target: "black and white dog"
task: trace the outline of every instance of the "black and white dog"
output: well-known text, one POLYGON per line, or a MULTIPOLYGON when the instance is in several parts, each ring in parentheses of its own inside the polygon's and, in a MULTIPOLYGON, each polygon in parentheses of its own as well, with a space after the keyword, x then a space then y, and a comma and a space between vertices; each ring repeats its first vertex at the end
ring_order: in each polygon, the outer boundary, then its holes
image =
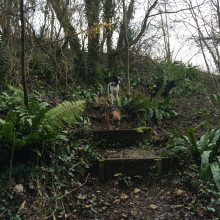
MULTIPOLYGON (((169 94, 172 88, 176 87, 177 85, 177 84, 174 80, 170 80, 172 81, 169 81, 165 84, 164 89, 161 95, 163 97, 167 97, 169 94)), ((151 99, 156 96, 156 95, 161 88, 162 88, 162 84, 158 83, 156 87, 154 87, 152 92, 151 95, 151 99)))
POLYGON ((111 104, 113 104, 113 99, 117 99, 119 94, 119 87, 120 81, 118 76, 113 76, 113 79, 111 83, 109 83, 107 88, 108 96, 109 96, 111 100, 111 104))

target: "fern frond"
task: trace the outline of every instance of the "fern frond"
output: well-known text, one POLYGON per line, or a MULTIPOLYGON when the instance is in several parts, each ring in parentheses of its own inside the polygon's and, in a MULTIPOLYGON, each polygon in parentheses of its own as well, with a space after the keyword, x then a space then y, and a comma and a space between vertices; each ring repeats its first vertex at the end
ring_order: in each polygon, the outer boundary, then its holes
POLYGON ((44 126, 48 125, 54 128, 57 127, 62 129, 64 125, 64 123, 71 124, 75 123, 77 119, 77 118, 83 111, 85 105, 85 101, 83 100, 79 100, 81 101, 71 102, 67 102, 67 101, 60 104, 56 107, 48 111, 45 115, 45 121, 44 126))

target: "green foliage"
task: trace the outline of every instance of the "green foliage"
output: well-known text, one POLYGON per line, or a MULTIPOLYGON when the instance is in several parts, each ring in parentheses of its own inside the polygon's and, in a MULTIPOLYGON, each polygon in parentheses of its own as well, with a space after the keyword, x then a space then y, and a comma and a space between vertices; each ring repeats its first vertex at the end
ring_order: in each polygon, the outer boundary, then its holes
MULTIPOLYGON (((0 119, 0 152, 1 170, 0 175, 1 179, 0 188, 0 205, 4 218, 15 217, 19 207, 16 206, 13 198, 17 196, 13 190, 13 186, 18 182, 22 184, 26 191, 41 192, 41 197, 39 202, 43 205, 39 207, 40 216, 50 215, 50 207, 54 206, 56 210, 56 204, 61 204, 59 198, 63 196, 67 197, 70 193, 69 189, 75 187, 80 186, 80 179, 98 156, 91 146, 87 143, 80 143, 74 142, 71 138, 67 139, 67 134, 64 130, 64 125, 75 123, 83 110, 85 101, 65 102, 52 109, 48 108, 49 104, 45 102, 36 103, 36 101, 30 100, 28 107, 24 106, 23 101, 17 99, 20 95, 20 91, 14 90, 15 91, 12 95, 8 95, 9 104, 12 109, 7 114, 4 119, 0 119), (14 106, 11 101, 12 99, 17 100, 19 104, 14 106), (5 177, 9 175, 9 180, 5 177), (9 181, 10 185, 6 186, 9 181), (10 160, 10 166, 8 165, 10 160)), ((5 102, 5 106, 7 106, 7 97, 3 95, 5 102)))
MULTIPOLYGON (((215 186, 213 182, 206 179, 206 180, 201 179, 201 175, 198 173, 193 177, 192 182, 193 187, 197 190, 197 204, 199 205, 203 204, 203 206, 206 206, 207 210, 216 214, 213 215, 220 216, 216 213, 219 212, 220 199, 220 192, 216 190, 215 186)), ((210 173, 210 170, 209 171, 210 173)), ((211 177, 211 174, 210 175, 211 177)))
POLYGON ((74 124, 74 128, 76 128, 76 130, 82 130, 86 131, 84 130, 88 131, 92 129, 92 125, 89 117, 85 117, 81 115, 80 115, 77 120, 74 124))
POLYGON ((213 178, 215 183, 219 192, 220 192, 220 156, 217 156, 218 161, 215 161, 211 163, 210 164, 209 159, 211 151, 204 151, 201 156, 201 162, 200 177, 201 179, 206 181, 211 180, 212 176, 213 178))
POLYGON ((196 92, 198 94, 202 94, 204 93, 206 88, 204 87, 205 86, 196 80, 199 78, 199 70, 194 66, 193 66, 190 64, 187 65, 181 62, 177 61, 173 63, 171 63, 169 64, 168 71, 168 78, 173 78, 177 83, 178 85, 179 86, 173 89, 173 93, 177 96, 185 96, 192 93, 196 92))
MULTIPOLYGON (((49 104, 45 102, 38 103, 35 101, 30 101, 28 108, 26 108, 19 98, 21 95, 20 90, 15 89, 12 96, 7 96, 9 105, 13 104, 11 100, 16 100, 19 104, 12 110, 8 112, 5 118, 0 120, 0 147, 1 157, 0 159, 5 160, 9 155, 10 151, 16 152, 31 151, 35 153, 39 156, 42 156, 42 150, 48 150, 55 146, 59 140, 65 141, 66 139, 62 132, 65 124, 73 124, 80 115, 83 110, 84 105, 85 101, 69 102, 65 102, 50 110, 47 108, 49 104)), ((7 97, 4 93, 3 98, 7 97)), ((7 99, 5 99, 5 103, 7 104, 7 99)))
POLYGON ((195 81, 191 81, 190 79, 186 78, 183 79, 179 81, 177 81, 178 85, 178 86, 173 89, 172 91, 174 95, 178 97, 183 96, 185 96, 193 93, 200 94, 204 94, 206 90, 206 87, 204 85, 199 82, 195 81))
POLYGON ((50 163, 46 163, 46 161, 43 157, 44 162, 41 166, 35 165, 30 161, 23 163, 17 163, 13 170, 14 178, 10 184, 6 179, 6 177, 8 170, 6 169, 2 172, 0 172, 0 209, 3 219, 15 216, 18 212, 20 205, 19 195, 16 194, 13 190, 13 186, 17 184, 18 182, 23 185, 25 194, 29 193, 33 195, 40 192, 40 196, 35 200, 41 204, 38 208, 37 212, 41 219, 51 214, 51 209, 56 210, 57 213, 63 210, 58 208, 62 205, 62 195, 67 201, 72 199, 71 191, 75 191, 75 188, 80 187, 85 180, 86 170, 91 167, 91 165, 96 158, 97 160, 97 154, 91 146, 86 141, 77 143, 71 140, 61 145, 56 144, 56 146, 50 150, 48 155, 50 159, 50 163))
POLYGON ((81 113, 82 112, 84 107, 85 101, 79 101, 71 103, 66 101, 60 104, 56 107, 48 111, 45 115, 45 119, 44 126, 47 125, 49 125, 54 128, 57 127, 63 129, 64 124, 63 122, 70 124, 71 124, 75 123, 77 118, 81 113))
POLYGON ((175 62, 167 64, 167 72, 168 78, 173 78, 177 81, 180 82, 182 80, 187 79, 191 80, 199 78, 198 77, 198 73, 199 73, 198 69, 190 64, 187 65, 180 61, 175 61, 175 62))
POLYGON ((152 120, 156 120, 157 123, 161 123, 161 121, 165 119, 169 119, 173 117, 177 116, 177 112, 173 109, 170 103, 170 97, 167 97, 163 100, 159 99, 160 93, 164 90, 160 89, 157 94, 156 97, 157 98, 154 98, 150 104, 149 111, 149 119, 152 120))
POLYGON ((218 162, 214 162, 210 164, 210 167, 212 172, 213 178, 216 184, 218 190, 220 193, 220 156, 218 156, 218 162))
POLYGON ((141 125, 145 126, 147 122, 148 118, 148 112, 149 104, 145 97, 141 96, 131 97, 122 96, 122 95, 116 100, 115 100, 114 104, 120 108, 122 118, 124 117, 128 120, 133 120, 133 123, 135 123, 139 124, 141 120, 142 121, 144 122, 141 125))
POLYGON ((77 116, 79 116, 83 109, 84 101, 79 101, 75 103, 71 103, 67 102, 59 105, 53 109, 49 110, 46 107, 49 105, 46 103, 37 103, 33 101, 29 103, 29 111, 24 106, 20 106, 13 110, 8 113, 5 119, 0 121, 0 133, 1 151, 6 150, 5 146, 7 146, 11 149, 14 144, 15 149, 27 148, 35 152, 40 156, 40 152, 37 146, 42 146, 43 142, 45 146, 52 146, 56 143, 51 140, 56 139, 64 138, 60 134, 56 127, 63 129, 64 122, 70 124, 75 122, 77 116))
POLYGON ((172 63, 171 62, 165 63, 167 62, 161 62, 160 65, 151 65, 146 63, 136 74, 137 69, 134 69, 138 67, 133 67, 133 75, 131 72, 131 88, 134 92, 138 90, 141 91, 146 92, 146 89, 150 93, 155 85, 159 84, 163 86, 168 80, 173 80, 177 83, 177 87, 172 89, 172 93, 177 97, 189 95, 193 93, 200 94, 204 94, 208 88, 205 83, 201 83, 200 76, 200 71, 196 67, 191 65, 187 65, 178 61, 172 63))
POLYGON ((150 70, 149 68, 151 78, 152 78, 153 83, 159 83, 163 84, 168 78, 167 73, 168 63, 161 63, 161 64, 157 66, 151 65, 150 66, 150 70))
POLYGON ((31 70, 32 68, 33 73, 37 75, 38 76, 50 77, 51 75, 51 73, 52 65, 50 65, 49 58, 49 56, 41 51, 42 52, 33 54, 31 58, 29 64, 31 70))
POLYGON ((88 101, 86 102, 91 102, 98 101, 99 98, 105 93, 106 93, 106 89, 102 84, 97 82, 95 88, 92 87, 88 89, 81 86, 80 85, 76 87, 74 91, 71 91, 70 98, 70 99, 77 100, 85 99, 88 101))
POLYGON ((132 186, 131 176, 130 178, 130 176, 126 176, 122 173, 117 173, 113 175, 116 177, 118 177, 119 181, 121 181, 128 187, 132 186))
POLYGON ((153 66, 149 71, 154 83, 160 83, 162 84, 169 79, 173 79, 178 82, 178 85, 182 80, 186 79, 193 80, 193 79, 197 79, 198 77, 199 70, 194 66, 193 66, 190 64, 187 65, 183 63, 180 61, 176 61, 174 62, 163 62, 158 66, 153 66))
POLYGON ((171 79, 176 81, 178 86, 172 89, 172 93, 176 96, 185 96, 194 92, 203 94, 207 88, 203 86, 205 85, 198 82, 198 80, 200 71, 194 66, 190 65, 192 64, 187 65, 179 61, 175 61, 175 62, 162 63, 159 67, 155 67, 150 70, 150 76, 152 80, 151 85, 155 84, 159 84, 164 85, 167 81, 171 79))
POLYGON ((141 96, 130 97, 124 96, 120 96, 122 97, 118 97, 118 98, 115 102, 115 103, 118 107, 122 109, 122 111, 127 112, 129 114, 133 115, 139 112, 146 112, 147 107, 148 109, 149 104, 145 97, 141 96))
POLYGON ((214 105, 216 105, 220 103, 220 94, 219 93, 217 94, 212 94, 211 99, 214 105))
POLYGON ((138 125, 143 126, 147 125, 145 124, 151 122, 161 123, 162 120, 177 116, 177 114, 175 110, 171 107, 170 102, 170 98, 168 97, 163 100, 164 99, 159 99, 158 97, 162 91, 161 89, 158 93, 156 98, 155 98, 150 102, 145 98, 147 97, 140 96, 130 97, 122 96, 118 98, 119 99, 115 101, 116 105, 120 107, 122 114, 126 114, 126 118, 135 116, 136 120, 138 120, 140 124, 138 125))
POLYGON ((216 155, 220 154, 220 128, 208 130, 210 129, 208 127, 206 133, 201 136, 199 140, 197 140, 196 134, 194 129, 190 126, 188 126, 186 132, 184 133, 175 129, 169 129, 173 134, 167 144, 166 152, 162 155, 167 156, 173 156, 171 155, 177 156, 178 152, 180 157, 193 156, 193 157, 200 156, 203 152, 204 151, 208 151, 209 149, 212 157, 216 155))
POLYGON ((210 169, 209 158, 211 151, 203 151, 201 155, 201 168, 200 170, 201 174, 201 178, 204 180, 208 180, 210 177, 210 171, 209 173, 210 169))
POLYGON ((186 159, 191 157, 197 160, 201 157, 201 163, 200 167, 199 176, 202 180, 209 181, 213 177, 215 183, 219 191, 220 188, 220 169, 219 165, 220 145, 220 128, 209 130, 209 123, 207 123, 207 130, 204 135, 202 135, 198 141, 197 139, 195 131, 191 126, 187 127, 186 133, 183 133, 174 129, 170 129, 173 135, 167 144, 166 152, 161 155, 166 156, 176 156, 181 157, 186 159), (214 161, 217 160, 219 161, 214 161))
POLYGON ((0 98, 0 111, 8 109, 12 109, 21 104, 23 104, 24 100, 23 96, 23 92, 22 89, 15 88, 11 86, 8 86, 8 92, 5 91, 1 93, 0 98))

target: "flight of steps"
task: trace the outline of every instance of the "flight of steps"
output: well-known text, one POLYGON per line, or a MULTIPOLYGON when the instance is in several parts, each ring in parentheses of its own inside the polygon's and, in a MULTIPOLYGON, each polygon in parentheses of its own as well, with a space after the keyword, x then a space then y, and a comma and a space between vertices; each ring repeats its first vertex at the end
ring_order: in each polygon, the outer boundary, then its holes
POLYGON ((151 138, 152 134, 152 128, 148 127, 142 127, 140 128, 131 129, 123 130, 94 130, 92 133, 93 142, 94 141, 98 143, 99 151, 101 158, 98 163, 98 173, 100 180, 113 179, 116 173, 121 173, 124 175, 132 177, 137 175, 141 176, 145 176, 153 172, 160 174, 166 173, 175 166, 175 161, 169 158, 161 157, 153 154, 151 151, 147 150, 147 146, 143 147, 145 148, 139 146, 139 142, 146 143, 146 140, 151 138))

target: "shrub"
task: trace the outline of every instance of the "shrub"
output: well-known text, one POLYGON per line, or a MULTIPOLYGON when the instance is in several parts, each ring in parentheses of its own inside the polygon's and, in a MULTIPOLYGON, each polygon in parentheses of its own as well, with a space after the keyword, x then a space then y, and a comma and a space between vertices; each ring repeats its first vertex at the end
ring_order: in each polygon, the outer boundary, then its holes
MULTIPOLYGON (((49 150, 55 146, 58 140, 64 140, 66 139, 62 132, 65 123, 71 124, 76 122, 76 118, 80 115, 83 110, 84 105, 84 101, 70 102, 64 102, 56 107, 52 109, 48 109, 48 103, 44 102, 38 103, 35 101, 31 101, 27 109, 22 102, 12 110, 7 113, 5 119, 0 119, 0 147, 1 157, 0 159, 5 161, 10 157, 11 162, 9 163, 12 169, 12 163, 14 156, 14 154, 20 152, 19 154, 26 156, 25 152, 29 152, 31 151, 37 154, 37 156, 42 156, 42 153, 49 150)), ((16 89, 13 95, 12 94, 14 100, 17 95, 20 96, 20 94, 16 89)), ((7 98, 10 102, 11 97, 7 98)), ((11 170, 10 172, 10 178, 11 176, 11 170)))
POLYGON ((161 123, 162 120, 172 118, 170 117, 175 117, 177 114, 170 104, 170 97, 168 97, 164 99, 160 99, 159 100, 158 95, 159 97, 162 91, 163 90, 159 91, 155 99, 152 100, 152 102, 147 101, 146 97, 141 96, 137 96, 128 98, 124 96, 123 96, 116 101, 117 106, 119 106, 121 110, 122 114, 126 114, 126 118, 136 118, 136 121, 139 121, 141 127, 146 125, 146 123, 152 122, 161 123))
POLYGON ((209 181, 213 179, 220 193, 220 165, 219 167, 220 161, 220 129, 218 128, 210 130, 208 125, 206 133, 201 136, 198 141, 194 130, 190 125, 185 133, 172 129, 172 131, 173 135, 170 139, 167 144, 166 152, 161 155, 164 156, 173 156, 187 159, 191 157, 193 159, 197 162, 201 160, 200 170, 199 172, 199 176, 202 180, 209 181))

